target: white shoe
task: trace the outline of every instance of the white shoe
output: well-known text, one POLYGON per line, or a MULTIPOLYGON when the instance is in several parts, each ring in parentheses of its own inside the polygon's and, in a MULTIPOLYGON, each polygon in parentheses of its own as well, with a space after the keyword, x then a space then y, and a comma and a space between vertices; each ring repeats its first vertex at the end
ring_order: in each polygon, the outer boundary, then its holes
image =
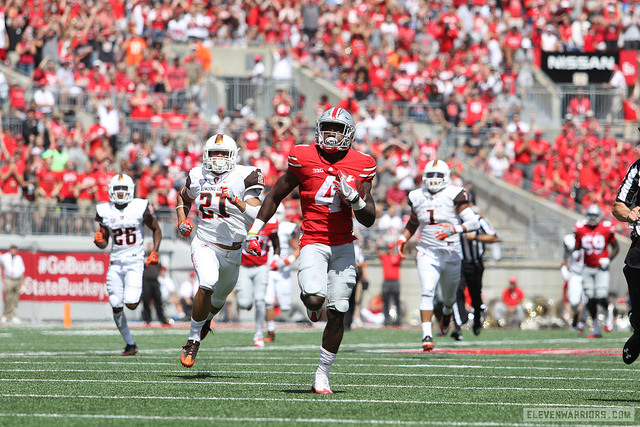
POLYGON ((314 380, 311 387, 311 391, 318 394, 333 394, 329 386, 328 377, 324 375, 320 375, 316 374, 314 377, 314 380))
POLYGON ((6 316, 2 316, 0 319, 0 323, 6 323, 7 321, 7 320, 6 316))
POLYGON ((263 338, 261 337, 256 337, 258 338, 254 338, 254 346, 260 348, 261 348, 265 347, 265 343, 263 338))
POLYGON ((21 324, 22 322, 19 318, 15 317, 11 319, 11 323, 15 324, 18 325, 16 324, 21 324))
POLYGON ((606 333, 607 332, 612 332, 615 326, 615 319, 612 313, 607 316, 605 328, 606 333))

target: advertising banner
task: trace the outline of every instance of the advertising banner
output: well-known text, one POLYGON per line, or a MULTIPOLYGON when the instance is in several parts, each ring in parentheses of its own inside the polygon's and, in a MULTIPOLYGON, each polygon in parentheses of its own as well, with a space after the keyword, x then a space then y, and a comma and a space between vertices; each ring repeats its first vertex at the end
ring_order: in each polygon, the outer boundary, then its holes
POLYGON ((25 276, 24 285, 20 297, 20 301, 51 302, 94 302, 98 303, 109 302, 106 287, 106 275, 109 264, 109 253, 99 253, 67 252, 63 253, 22 251, 18 253, 23 257, 25 265, 25 276))

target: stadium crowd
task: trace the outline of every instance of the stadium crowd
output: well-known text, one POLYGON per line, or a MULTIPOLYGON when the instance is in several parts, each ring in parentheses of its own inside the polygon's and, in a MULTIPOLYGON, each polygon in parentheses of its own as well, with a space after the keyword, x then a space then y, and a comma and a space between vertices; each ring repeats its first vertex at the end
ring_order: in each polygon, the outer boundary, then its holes
MULTIPOLYGON (((201 160, 202 143, 210 133, 223 132, 232 135, 242 147, 242 161, 261 167, 270 186, 285 167, 288 150, 296 143, 312 141, 314 119, 302 115, 302 100, 281 89, 273 99, 273 119, 256 118, 251 99, 231 112, 221 106, 213 117, 204 117, 201 111, 203 81, 212 73, 210 46, 270 46, 274 56, 273 79, 290 79, 293 61, 334 83, 344 96, 338 105, 352 112, 357 122, 356 147, 378 159, 378 178, 374 188, 381 216, 378 227, 392 227, 399 221, 385 217, 407 215, 406 193, 419 184, 425 163, 436 157, 450 129, 466 129, 465 141, 447 160, 458 183, 463 159, 495 176, 577 210, 589 204, 611 205, 615 187, 637 154, 631 140, 614 138, 608 125, 601 125, 585 103, 571 102, 560 135, 546 135, 532 117, 520 117, 524 96, 533 83, 534 51, 594 51, 637 48, 640 41, 640 12, 633 2, 614 2, 469 0, 388 2, 375 0, 351 1, 284 0, 219 2, 191 0, 1 1, 0 59, 12 72, 0 75, 0 98, 4 99, 3 129, 0 141, 0 173, 3 210, 0 226, 5 233, 13 228, 7 210, 33 202, 45 207, 64 202, 87 212, 95 202, 108 201, 107 182, 119 170, 135 178, 139 197, 148 198, 159 212, 171 210, 186 173, 201 160), (436 138, 417 134, 412 122, 429 122, 442 131, 436 138), (74 112, 79 109, 92 113, 92 123, 83 123, 74 112), (13 72, 28 77, 28 83, 20 84, 13 72)), ((637 106, 624 86, 624 116, 634 121, 637 106)), ((251 82, 259 82, 264 72, 263 58, 257 54, 251 82)), ((318 113, 331 106, 325 97, 313 101, 318 113)), ((295 198, 286 206, 291 217, 298 213, 295 198)), ((384 229, 390 236, 399 230, 384 229)))

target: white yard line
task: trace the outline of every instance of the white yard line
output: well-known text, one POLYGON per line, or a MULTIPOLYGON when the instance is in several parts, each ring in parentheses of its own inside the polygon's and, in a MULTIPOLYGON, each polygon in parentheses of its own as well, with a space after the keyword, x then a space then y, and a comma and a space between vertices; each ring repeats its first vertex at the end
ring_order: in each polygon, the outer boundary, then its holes
MULTIPOLYGON (((613 393, 640 393, 640 390, 624 389, 600 389, 591 387, 587 388, 532 387, 496 387, 492 386, 491 390, 517 391, 528 392, 544 392, 555 391, 568 392, 566 391, 585 392, 591 394, 600 392, 613 393)), ((334 388, 371 388, 424 389, 460 390, 460 386, 418 385, 400 385, 378 384, 340 384, 334 388)), ((250 382, 228 381, 195 381, 189 380, 188 385, 225 385, 250 386, 307 387, 307 385, 298 383, 250 382)), ((122 380, 74 379, 55 379, 49 378, 27 379, 20 378, 19 382, 60 382, 64 383, 69 382, 96 383, 122 383, 122 380)), ((185 381, 149 380, 127 380, 127 383, 144 384, 185 384, 185 381)), ((465 386, 465 390, 473 390, 486 391, 488 386, 465 386)), ((15 382, 16 378, 0 378, 0 382, 15 382)))

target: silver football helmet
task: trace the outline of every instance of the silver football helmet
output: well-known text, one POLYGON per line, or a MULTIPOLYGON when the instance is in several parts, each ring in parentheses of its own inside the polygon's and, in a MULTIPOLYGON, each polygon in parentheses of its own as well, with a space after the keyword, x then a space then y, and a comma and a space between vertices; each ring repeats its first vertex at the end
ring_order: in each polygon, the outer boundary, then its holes
POLYGON ((351 115, 347 110, 341 108, 333 107, 322 113, 317 122, 316 137, 316 143, 322 150, 328 153, 334 153, 338 151, 343 151, 348 150, 351 146, 355 132, 355 123, 351 115))
POLYGON ((438 192, 445 188, 449 184, 450 178, 450 170, 446 162, 439 160, 431 160, 425 167, 423 174, 423 185, 432 193, 438 192))
POLYGON ((593 227, 597 226, 600 222, 602 218, 602 211, 600 207, 596 204, 591 204, 588 208, 586 212, 586 219, 587 225, 593 227))
POLYGON ((203 165, 206 170, 217 174, 221 174, 232 170, 235 168, 239 149, 236 142, 231 136, 220 134, 216 134, 209 138, 204 145, 203 156, 203 165), (224 152, 224 156, 216 155, 216 153, 224 152))
POLYGON ((133 200, 135 191, 135 185, 131 177, 125 174, 117 174, 109 181, 109 197, 111 202, 120 205, 124 205, 129 203, 133 200))

